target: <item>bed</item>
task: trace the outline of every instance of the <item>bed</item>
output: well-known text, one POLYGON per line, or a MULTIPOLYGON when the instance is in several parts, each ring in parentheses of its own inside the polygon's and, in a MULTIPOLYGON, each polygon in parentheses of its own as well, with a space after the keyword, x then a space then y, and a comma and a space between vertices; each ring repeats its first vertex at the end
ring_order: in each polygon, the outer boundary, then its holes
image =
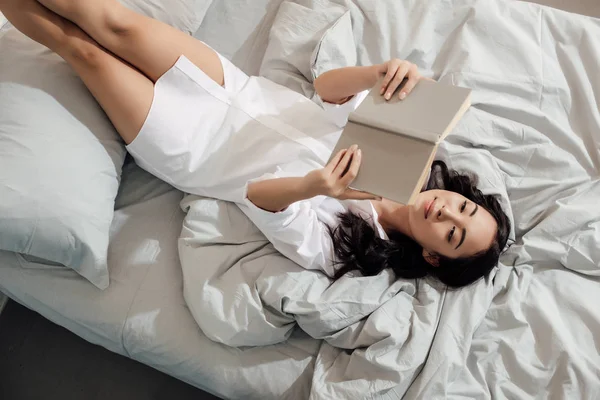
POLYGON ((75 272, 9 251, 0 251, 0 291, 87 340, 148 365, 223 398, 263 399, 332 398, 529 398, 594 399, 600 396, 600 124, 600 43, 600 20, 527 3, 483 0, 445 1, 297 0, 232 0, 207 2, 203 18, 190 32, 224 54, 249 74, 261 74, 311 97, 310 77, 336 65, 379 63, 393 56, 414 61, 427 76, 473 88, 473 106, 442 150, 453 167, 477 170, 485 190, 500 195, 514 223, 511 245, 490 277, 460 292, 424 284, 417 293, 412 282, 394 282, 388 274, 368 282, 370 301, 352 306, 357 298, 330 291, 325 277, 305 274, 272 252, 232 204, 185 195, 141 170, 128 156, 125 160, 110 229, 108 264, 110 284, 100 291, 75 272), (250 314, 257 316, 253 325, 242 319, 250 314), (213 295, 206 303, 206 293, 224 293, 221 299, 213 295))

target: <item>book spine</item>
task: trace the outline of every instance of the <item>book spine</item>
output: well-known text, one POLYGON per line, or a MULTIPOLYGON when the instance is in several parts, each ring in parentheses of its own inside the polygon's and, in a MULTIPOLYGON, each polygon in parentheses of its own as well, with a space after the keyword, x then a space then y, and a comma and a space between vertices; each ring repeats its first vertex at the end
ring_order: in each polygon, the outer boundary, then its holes
POLYGON ((421 191, 431 171, 431 166, 434 160, 438 150, 439 144, 436 144, 431 151, 429 158, 425 167, 409 199, 408 204, 410 205, 414 204, 416 198, 421 191))

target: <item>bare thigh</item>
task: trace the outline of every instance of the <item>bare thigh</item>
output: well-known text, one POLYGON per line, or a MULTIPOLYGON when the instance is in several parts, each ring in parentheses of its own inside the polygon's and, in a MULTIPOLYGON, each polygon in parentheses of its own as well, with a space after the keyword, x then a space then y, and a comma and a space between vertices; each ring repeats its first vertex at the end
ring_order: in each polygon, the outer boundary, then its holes
POLYGON ((222 64, 217 54, 212 49, 193 37, 165 23, 139 14, 124 6, 116 0, 38 0, 55 12, 74 22, 105 48, 137 68, 154 82, 174 65, 179 56, 184 55, 193 63, 200 68, 212 79, 220 85, 224 83, 222 64))
POLYGON ((78 27, 70 38, 67 45, 57 51, 70 65, 77 73, 100 105, 126 144, 131 143, 139 132, 149 112, 153 100, 154 90, 153 82, 136 69, 103 48, 78 27))
POLYGON ((33 0, 0 0, 0 6, 3 12, 16 28, 34 40, 48 47, 65 59, 76 72, 99 103, 125 142, 130 143, 135 138, 146 118, 153 100, 154 90, 153 82, 131 65, 107 51, 76 25, 33 0))

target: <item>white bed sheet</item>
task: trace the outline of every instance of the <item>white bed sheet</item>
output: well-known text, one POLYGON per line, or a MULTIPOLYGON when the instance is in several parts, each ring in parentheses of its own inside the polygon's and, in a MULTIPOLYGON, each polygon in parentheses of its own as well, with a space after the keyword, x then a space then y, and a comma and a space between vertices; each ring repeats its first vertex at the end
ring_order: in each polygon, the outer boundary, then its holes
MULTIPOLYGON (((407 58, 441 80, 474 88, 473 106, 444 145, 452 166, 479 172, 482 185, 505 189, 510 196, 509 213, 515 216, 516 242, 502 260, 502 264, 489 280, 460 291, 448 292, 438 319, 419 332, 403 338, 395 323, 402 320, 402 313, 373 313, 351 333, 362 332, 371 320, 377 331, 365 334, 369 347, 347 352, 334 347, 348 348, 347 341, 326 339, 317 359, 311 394, 315 398, 524 398, 597 399, 600 392, 600 360, 598 356, 600 230, 598 165, 600 121, 597 104, 600 83, 598 42, 600 21, 520 2, 498 0, 412 1, 330 0, 295 0, 308 7, 323 10, 332 2, 349 7, 352 32, 332 33, 338 38, 354 38, 358 63, 367 64, 395 57, 407 58), (486 168, 485 161, 490 161, 496 174, 486 168)), ((221 328, 240 343, 250 325, 253 339, 273 328, 268 317, 260 330, 243 309, 218 300, 235 291, 239 303, 261 306, 270 317, 279 304, 286 317, 325 305, 340 310, 356 311, 354 304, 366 305, 360 292, 340 289, 339 282, 325 288, 337 287, 343 301, 321 301, 323 296, 300 296, 288 287, 315 288, 314 279, 285 275, 295 286, 266 274, 255 280, 259 266, 275 267, 260 254, 240 248, 236 256, 219 244, 233 240, 209 222, 207 231, 201 229, 194 256, 181 254, 184 268, 221 251, 223 263, 244 265, 241 274, 220 265, 213 282, 219 289, 214 297, 203 286, 196 289, 206 297, 190 306, 205 305, 229 325, 221 328), (245 287, 235 280, 239 277, 250 282, 245 287), (294 299, 303 306, 293 311, 294 299), (355 296, 346 301, 345 293, 355 296)), ((301 50, 308 39, 305 30, 288 29, 284 42, 301 50)), ((336 321, 339 316, 330 313, 312 321, 312 327, 336 321)), ((418 326, 423 307, 410 316, 410 327, 418 326)), ((299 68, 291 64, 287 74, 297 77, 299 68)), ((295 27, 307 25, 289 13, 295 27)), ((343 53, 337 66, 343 66, 350 57, 343 53)), ((337 44, 330 50, 356 51, 337 44)), ((200 324, 207 333, 218 324, 200 324)), ((308 60, 312 54, 309 50, 296 58, 308 60)))

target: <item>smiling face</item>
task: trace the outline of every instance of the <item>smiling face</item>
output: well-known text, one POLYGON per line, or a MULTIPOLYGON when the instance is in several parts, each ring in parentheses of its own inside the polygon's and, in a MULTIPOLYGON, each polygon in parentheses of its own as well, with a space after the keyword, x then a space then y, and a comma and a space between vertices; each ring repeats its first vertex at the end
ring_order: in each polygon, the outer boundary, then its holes
POLYGON ((411 206, 408 215, 409 226, 415 240, 423 247, 426 252, 437 254, 452 258, 467 257, 488 249, 493 242, 497 228, 497 222, 489 212, 458 193, 442 190, 430 190, 420 193, 417 197, 415 203, 411 206))

